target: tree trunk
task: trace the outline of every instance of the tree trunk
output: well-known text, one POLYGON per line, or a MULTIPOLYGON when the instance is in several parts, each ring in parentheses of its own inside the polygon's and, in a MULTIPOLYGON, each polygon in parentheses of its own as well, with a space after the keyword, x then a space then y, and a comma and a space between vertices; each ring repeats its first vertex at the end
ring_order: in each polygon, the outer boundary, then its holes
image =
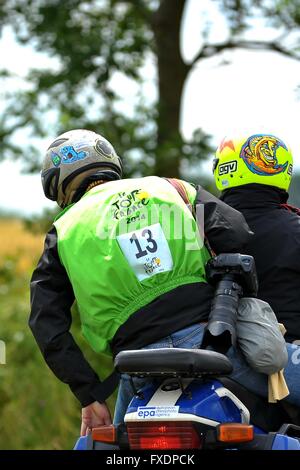
POLYGON ((180 110, 183 87, 189 70, 189 68, 183 61, 180 52, 180 30, 182 17, 185 4, 185 0, 161 0, 159 8, 153 15, 152 26, 155 38, 157 55, 159 103, 157 122, 157 150, 155 170, 155 174, 161 176, 169 176, 178 177, 180 168, 181 146, 182 141, 179 128, 180 120, 180 110))

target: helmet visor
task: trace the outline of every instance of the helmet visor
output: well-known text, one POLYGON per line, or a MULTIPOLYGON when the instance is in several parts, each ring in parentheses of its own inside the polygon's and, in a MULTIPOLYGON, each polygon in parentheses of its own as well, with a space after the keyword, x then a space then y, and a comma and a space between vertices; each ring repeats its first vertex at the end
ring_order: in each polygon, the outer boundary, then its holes
POLYGON ((220 158, 214 158, 213 163, 212 170, 213 175, 218 165, 219 159, 220 158))

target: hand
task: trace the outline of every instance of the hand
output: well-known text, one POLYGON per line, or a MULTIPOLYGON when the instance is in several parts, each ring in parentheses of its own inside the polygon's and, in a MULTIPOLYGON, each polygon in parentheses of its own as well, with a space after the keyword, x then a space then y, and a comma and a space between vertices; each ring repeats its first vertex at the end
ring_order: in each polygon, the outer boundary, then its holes
POLYGON ((112 422, 110 412, 108 408, 105 403, 100 403, 96 401, 91 404, 83 408, 82 409, 81 436, 88 434, 89 428, 92 428, 103 425, 110 425, 112 422))

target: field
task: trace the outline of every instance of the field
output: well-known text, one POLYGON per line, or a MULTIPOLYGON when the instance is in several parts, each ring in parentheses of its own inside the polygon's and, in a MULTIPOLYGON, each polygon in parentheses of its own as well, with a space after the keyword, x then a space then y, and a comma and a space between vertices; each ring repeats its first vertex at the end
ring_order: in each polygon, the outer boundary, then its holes
MULTIPOLYGON (((80 405, 70 392, 68 386, 59 382, 46 365, 36 344, 28 325, 28 318, 30 310, 29 287, 31 275, 43 248, 44 234, 28 231, 22 221, 17 219, 0 219, 0 311, 1 315, 0 330, 0 340, 5 341, 6 347, 6 365, 0 365, 0 449, 71 449, 79 433, 81 410, 80 405)), ((74 318, 72 331, 77 341, 84 351, 85 355, 97 371, 99 359, 86 345, 81 336, 78 316, 74 308, 73 316, 74 318)))
POLYGON ((1 236, 0 251, 0 265, 9 259, 13 259, 18 273, 23 274, 28 273, 33 267, 38 257, 42 251, 43 247, 44 236, 41 234, 35 234, 26 230, 23 221, 16 219, 0 219, 0 232, 1 236))

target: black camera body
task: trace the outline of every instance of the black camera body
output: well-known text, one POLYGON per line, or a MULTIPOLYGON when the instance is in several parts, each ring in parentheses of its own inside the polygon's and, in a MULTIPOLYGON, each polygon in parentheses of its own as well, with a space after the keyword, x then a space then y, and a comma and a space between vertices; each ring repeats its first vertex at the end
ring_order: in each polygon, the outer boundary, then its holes
POLYGON ((231 275, 242 288, 245 296, 257 297, 258 283, 254 259, 252 256, 248 255, 232 253, 227 254, 221 254, 209 260, 206 266, 206 273, 207 279, 211 284, 216 285, 219 281, 224 279, 227 275, 231 275))
POLYGON ((209 260, 206 266, 207 281, 216 286, 215 294, 212 302, 211 309, 207 325, 205 329, 201 348, 209 348, 221 353, 225 354, 230 347, 236 345, 236 324, 239 299, 243 296, 247 296, 256 297, 258 289, 258 284, 254 259, 252 256, 233 253, 221 254, 209 260))

